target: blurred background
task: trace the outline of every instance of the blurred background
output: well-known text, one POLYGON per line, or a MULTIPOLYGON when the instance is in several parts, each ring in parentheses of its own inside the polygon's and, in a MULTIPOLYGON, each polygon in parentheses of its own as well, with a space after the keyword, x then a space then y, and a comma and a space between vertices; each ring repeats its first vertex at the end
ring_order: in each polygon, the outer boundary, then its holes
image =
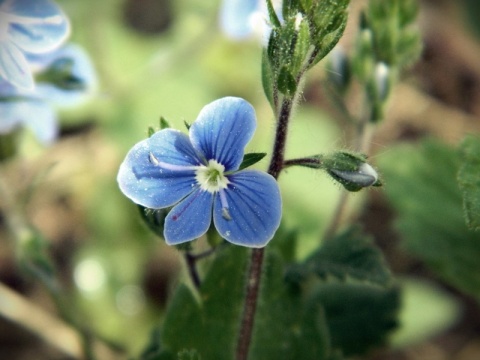
MULTIPOLYGON (((224 96, 240 96, 252 103, 257 113, 258 129, 247 150, 257 152, 271 152, 274 119, 260 83, 261 42, 255 38, 235 42, 221 32, 218 21, 219 1, 189 0, 57 0, 72 22, 72 42, 81 44, 89 53, 96 68, 100 86, 97 97, 81 107, 61 112, 61 136, 54 145, 44 148, 26 131, 20 134, 20 148, 17 157, 1 166, 2 178, 14 198, 28 198, 22 215, 47 241, 66 303, 90 330, 133 356, 138 355, 146 344, 152 330, 159 322, 173 286, 184 277, 181 256, 143 226, 135 205, 122 195, 115 182, 118 168, 129 148, 147 136, 148 126, 157 128, 162 115, 176 128, 184 130, 184 122, 192 122, 205 104, 224 96)), ((422 0, 418 25, 425 43, 421 60, 402 77, 402 82, 394 88, 385 119, 373 138, 371 160, 377 165, 392 159, 392 148, 401 143, 416 143, 429 136, 454 146, 467 134, 480 131, 480 3, 475 0, 422 0)), ((395 225, 397 213, 381 188, 352 195, 351 217, 363 225, 382 249, 392 270, 404 287, 401 327, 392 335, 392 347, 375 351, 364 358, 376 359, 436 359, 480 360, 480 314, 478 300, 461 293, 429 270, 421 260, 405 249, 395 225)), ((289 169, 280 178, 284 203, 284 221, 287 226, 297 227, 301 238, 298 254, 300 259, 315 247, 331 217, 341 188, 324 174, 305 169, 289 169)), ((322 61, 310 74, 305 87, 304 98, 295 115, 287 147, 288 158, 353 147, 325 91, 326 67, 322 61)), ((27 305, 33 315, 44 312, 55 316, 58 308, 46 289, 22 270, 18 260, 17 246, 6 231, 5 220, 8 209, 0 202, 0 282, 21 297, 12 299, 0 296, 0 307, 27 305)), ((68 355, 18 322, 0 316, 0 359, 70 359, 68 355)), ((358 12, 367 1, 355 0, 342 44, 348 49, 356 38, 358 12)), ((385 171, 385 189, 389 187, 389 177, 392 171, 385 171)), ((268 159, 254 165, 265 170, 268 159)))

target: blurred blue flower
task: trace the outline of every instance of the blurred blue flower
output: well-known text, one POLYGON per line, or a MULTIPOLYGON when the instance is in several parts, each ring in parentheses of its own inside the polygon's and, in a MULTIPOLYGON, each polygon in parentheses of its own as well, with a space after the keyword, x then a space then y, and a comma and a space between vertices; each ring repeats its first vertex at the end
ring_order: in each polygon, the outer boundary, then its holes
POLYGON ((203 235, 209 228, 213 218, 214 225, 223 238, 234 244, 250 247, 263 247, 271 240, 280 223, 282 207, 279 188, 274 178, 268 174, 257 170, 238 170, 243 158, 245 147, 252 137, 256 127, 256 119, 253 107, 241 98, 227 97, 215 101, 204 107, 196 120, 191 126, 188 135, 174 129, 165 129, 138 143, 132 148, 121 165, 117 179, 122 192, 134 202, 148 208, 156 209, 173 207, 166 217, 164 231, 164 237, 167 243, 173 245, 193 240, 203 235))
POLYGON ((28 62, 26 58, 27 54, 39 54, 52 51, 57 48, 66 40, 70 33, 69 21, 59 7, 53 2, 49 0, 0 0, 0 78, 14 86, 24 89, 32 89, 34 85, 33 76, 28 62))
MULTIPOLYGON (((265 0, 223 0, 220 11, 220 26, 223 32, 229 37, 235 40, 241 40, 247 38, 256 33, 267 42, 271 29, 265 0)), ((278 16, 281 18, 281 0, 273 0, 272 2, 278 16)))
POLYGON ((58 132, 57 118, 55 109, 76 106, 87 100, 97 87, 96 74, 88 56, 81 47, 71 44, 67 45, 50 53, 41 56, 29 57, 29 60, 37 64, 39 71, 37 75, 38 81, 35 89, 29 90, 17 88, 4 80, 0 80, 0 134, 6 134, 20 127, 24 126, 30 129, 42 143, 49 144, 55 139, 58 132))
POLYGON ((260 10, 260 0, 224 0, 220 12, 220 24, 221 28, 226 35, 234 39, 242 39, 250 36, 253 31, 253 25, 252 23, 255 13, 260 10))

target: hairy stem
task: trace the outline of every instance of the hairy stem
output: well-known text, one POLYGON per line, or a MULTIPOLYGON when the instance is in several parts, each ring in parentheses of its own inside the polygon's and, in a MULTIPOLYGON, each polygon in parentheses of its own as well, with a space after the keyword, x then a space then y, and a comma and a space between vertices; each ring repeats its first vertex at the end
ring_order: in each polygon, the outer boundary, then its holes
POLYGON ((184 255, 190 278, 193 284, 197 290, 199 289, 201 284, 201 280, 196 266, 198 260, 200 260, 212 254, 216 251, 216 248, 212 248, 201 253, 193 254, 187 251, 184 255))
MULTIPOLYGON (((346 214, 349 196, 349 192, 343 188, 337 203, 333 217, 321 240, 327 240, 333 237, 342 223, 342 221, 346 214)), ((373 134, 374 126, 369 122, 367 117, 365 115, 360 121, 357 127, 356 138, 354 139, 355 143, 355 147, 357 151, 366 155, 367 155, 370 149, 371 139, 373 134)))
POLYGON ((286 168, 292 166, 300 166, 318 169, 320 165, 321 167, 322 161, 321 159, 312 157, 310 158, 306 157, 308 158, 299 158, 287 160, 284 161, 283 168, 286 168))
MULTIPOLYGON (((236 353, 236 360, 247 360, 251 341, 260 286, 264 256, 264 248, 252 250, 250 263, 248 273, 245 302, 244 307, 236 353)), ((273 149, 273 155, 268 169, 268 173, 277 179, 284 166, 284 159, 289 120, 290 120, 294 99, 285 97, 282 102, 278 118, 273 149)))
POLYGON ((262 271, 264 255, 264 248, 252 249, 249 272, 247 282, 246 294, 244 306, 243 315, 237 346, 236 355, 236 360, 246 360, 248 357, 255 317, 258 296, 262 271))

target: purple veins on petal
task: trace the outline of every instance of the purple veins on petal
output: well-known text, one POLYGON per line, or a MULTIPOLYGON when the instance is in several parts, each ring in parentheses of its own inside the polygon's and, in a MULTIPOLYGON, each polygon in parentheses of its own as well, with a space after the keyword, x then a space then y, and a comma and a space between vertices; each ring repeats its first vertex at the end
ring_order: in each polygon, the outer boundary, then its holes
POLYGON ((173 245, 193 240, 200 237, 206 233, 211 223, 212 215, 212 206, 214 195, 208 192, 197 189, 174 207, 167 216, 165 220, 164 238, 168 244, 173 245))
POLYGON ((161 168, 155 163, 150 162, 152 152, 157 159, 166 158, 169 163, 179 163, 181 158, 183 164, 190 165, 195 159, 186 162, 186 158, 175 153, 173 145, 180 143, 184 140, 180 132, 162 130, 148 139, 142 141, 138 143, 130 150, 120 168, 117 178, 120 188, 124 194, 136 203, 149 208, 161 208, 171 206, 175 204, 189 194, 195 189, 195 175, 193 170, 181 171, 174 171, 161 168), (152 139, 157 139, 161 144, 152 145, 152 139), (159 153, 169 154, 162 157, 159 153), (171 139, 172 135, 177 141, 171 139))
POLYGON ((280 223, 282 206, 278 185, 274 178, 268 174, 254 170, 244 170, 229 176, 231 183, 225 193, 229 206, 229 212, 232 220, 226 220, 223 216, 223 207, 219 198, 216 199, 214 206, 214 219, 215 225, 220 234, 228 241, 238 245, 253 247, 263 247, 270 241, 274 234, 280 223))
POLYGON ((215 101, 205 106, 201 111, 196 120, 190 127, 190 137, 193 147, 207 159, 213 159, 224 166, 226 171, 237 170, 242 161, 245 147, 252 137, 256 128, 256 120, 255 111, 251 105, 246 101, 240 98, 232 97, 226 97, 215 101))

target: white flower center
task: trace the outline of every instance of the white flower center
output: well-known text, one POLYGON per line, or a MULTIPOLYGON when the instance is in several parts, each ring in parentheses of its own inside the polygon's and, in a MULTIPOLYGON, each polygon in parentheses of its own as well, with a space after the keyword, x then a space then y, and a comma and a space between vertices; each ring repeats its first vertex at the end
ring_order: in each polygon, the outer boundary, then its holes
POLYGON ((214 193, 226 188, 230 182, 224 173, 225 167, 216 161, 216 160, 210 159, 207 166, 201 166, 196 170, 195 175, 196 180, 202 189, 209 192, 214 193))

